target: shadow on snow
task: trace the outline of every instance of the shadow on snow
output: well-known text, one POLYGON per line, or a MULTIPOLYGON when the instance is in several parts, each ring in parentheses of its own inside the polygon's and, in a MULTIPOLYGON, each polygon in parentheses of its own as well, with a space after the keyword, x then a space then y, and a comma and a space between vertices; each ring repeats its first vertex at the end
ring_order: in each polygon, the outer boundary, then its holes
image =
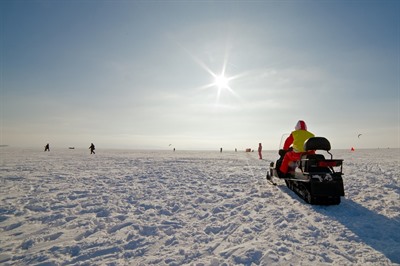
MULTIPOLYGON (((376 213, 349 199, 342 197, 340 205, 324 206, 313 205, 314 210, 330 218, 339 222, 354 233, 359 239, 359 240, 385 255, 390 260, 394 263, 400 263, 400 223, 398 220, 389 218, 383 215, 376 213)), ((295 199, 304 204, 308 204, 306 202, 284 185, 279 185, 278 188, 295 199)))
POLYGON ((400 223, 394 219, 389 218, 383 215, 376 213, 349 199, 342 198, 342 203, 337 206, 314 206, 314 209, 322 214, 327 216, 331 219, 336 220, 353 232, 359 239, 361 241, 365 243, 374 249, 382 253, 394 263, 400 263, 400 223))

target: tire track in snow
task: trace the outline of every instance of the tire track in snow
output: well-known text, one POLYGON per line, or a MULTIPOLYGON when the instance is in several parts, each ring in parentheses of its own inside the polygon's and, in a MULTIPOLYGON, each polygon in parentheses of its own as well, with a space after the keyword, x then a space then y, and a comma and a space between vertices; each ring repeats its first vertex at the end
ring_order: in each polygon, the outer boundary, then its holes
MULTIPOLYGON (((254 197, 259 198, 258 191, 252 188, 246 188, 245 191, 236 193, 235 199, 236 197, 242 198, 239 202, 235 201, 232 202, 232 198, 223 198, 219 204, 213 209, 217 212, 206 218, 202 223, 205 227, 206 232, 212 239, 210 243, 205 246, 206 252, 199 256, 196 260, 201 260, 202 257, 207 257, 211 253, 218 254, 225 249, 226 246, 232 245, 230 238, 236 234, 241 234, 241 231, 245 229, 246 225, 248 226, 248 220, 251 219, 251 213, 247 210, 252 210, 254 207, 254 197), (218 208, 222 209, 220 214, 218 208)), ((252 170, 250 178, 254 180, 256 176, 252 170)), ((245 160, 241 159, 234 162, 241 164, 245 160)), ((248 168, 250 163, 246 163, 248 168)), ((225 258, 229 260, 229 256, 225 258)), ((245 181, 247 185, 249 182, 245 181)), ((229 179, 229 177, 224 176, 229 179)))
MULTIPOLYGON (((279 213, 275 214, 271 211, 269 207, 274 206, 277 200, 276 197, 270 197, 277 195, 270 192, 277 189, 267 184, 267 182, 259 178, 260 174, 255 174, 255 170, 259 170, 262 174, 267 171, 268 167, 264 165, 265 161, 259 161, 247 154, 246 155, 246 162, 247 168, 250 172, 255 182, 250 182, 253 187, 257 186, 257 197, 253 197, 252 200, 243 205, 249 210, 253 210, 255 205, 260 205, 263 207, 259 207, 254 211, 250 211, 248 215, 251 219, 246 224, 242 222, 219 243, 213 249, 214 254, 218 254, 228 258, 230 257, 232 253, 240 249, 243 249, 243 253, 248 254, 260 254, 264 257, 272 256, 272 261, 276 261, 277 257, 275 254, 267 253, 265 249, 259 250, 253 248, 265 240, 262 239, 266 232, 273 230, 274 225, 281 216, 279 213), (235 233, 239 237, 244 236, 243 231, 248 229, 248 227, 257 229, 255 234, 253 231, 253 237, 240 243, 234 243, 231 239, 235 240, 235 233), (254 226, 254 220, 259 222, 254 226), (255 162, 261 162, 264 164, 257 163, 255 162), (271 203, 271 198, 274 200, 271 203)), ((254 261, 257 265, 264 258, 258 258, 254 261)), ((252 258, 243 258, 246 260, 252 258)))

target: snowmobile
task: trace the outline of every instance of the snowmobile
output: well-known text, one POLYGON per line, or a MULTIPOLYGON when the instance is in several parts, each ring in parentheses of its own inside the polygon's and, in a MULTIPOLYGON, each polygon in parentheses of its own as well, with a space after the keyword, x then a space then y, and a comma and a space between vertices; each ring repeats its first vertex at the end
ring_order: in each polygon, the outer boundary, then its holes
POLYGON ((289 165, 289 174, 284 174, 279 170, 284 157, 287 151, 279 148, 280 158, 275 162, 271 162, 269 171, 266 177, 269 182, 276 185, 276 183, 273 178, 284 180, 288 188, 295 192, 299 196, 309 204, 324 205, 335 205, 340 204, 341 196, 344 196, 344 189, 342 176, 343 164, 343 159, 333 159, 333 155, 330 153, 331 147, 330 143, 325 137, 311 137, 304 144, 305 153, 301 156, 300 160, 289 165), (330 155, 330 159, 325 159, 325 156, 319 152, 321 150, 330 155))

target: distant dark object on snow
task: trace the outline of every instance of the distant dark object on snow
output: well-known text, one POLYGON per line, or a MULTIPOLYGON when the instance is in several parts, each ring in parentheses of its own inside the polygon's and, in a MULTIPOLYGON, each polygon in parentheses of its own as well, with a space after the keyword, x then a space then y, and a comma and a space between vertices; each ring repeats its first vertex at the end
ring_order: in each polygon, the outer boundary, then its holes
POLYGON ((75 149, 75 147, 69 147, 69 149, 75 149))
POLYGON ((90 154, 95 154, 94 149, 95 151, 95 146, 92 142, 89 148, 91 152, 90 154))

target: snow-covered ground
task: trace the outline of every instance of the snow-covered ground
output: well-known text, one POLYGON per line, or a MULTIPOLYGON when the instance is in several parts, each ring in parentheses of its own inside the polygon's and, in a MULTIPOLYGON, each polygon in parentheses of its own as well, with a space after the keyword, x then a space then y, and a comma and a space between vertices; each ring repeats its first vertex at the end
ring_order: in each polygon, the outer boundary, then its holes
POLYGON ((256 153, 207 151, 127 151, 97 150, 95 155, 89 155, 89 150, 52 149, 49 153, 38 150, 18 149, 7 147, 0 149, 0 265, 253 265, 400 265, 400 149, 357 150, 353 152, 342 150, 333 151, 334 157, 344 159, 344 179, 346 195, 339 206, 315 206, 306 204, 280 181, 277 187, 267 184, 265 177, 269 163, 277 158, 276 151, 263 152, 265 160, 259 160, 256 153))

